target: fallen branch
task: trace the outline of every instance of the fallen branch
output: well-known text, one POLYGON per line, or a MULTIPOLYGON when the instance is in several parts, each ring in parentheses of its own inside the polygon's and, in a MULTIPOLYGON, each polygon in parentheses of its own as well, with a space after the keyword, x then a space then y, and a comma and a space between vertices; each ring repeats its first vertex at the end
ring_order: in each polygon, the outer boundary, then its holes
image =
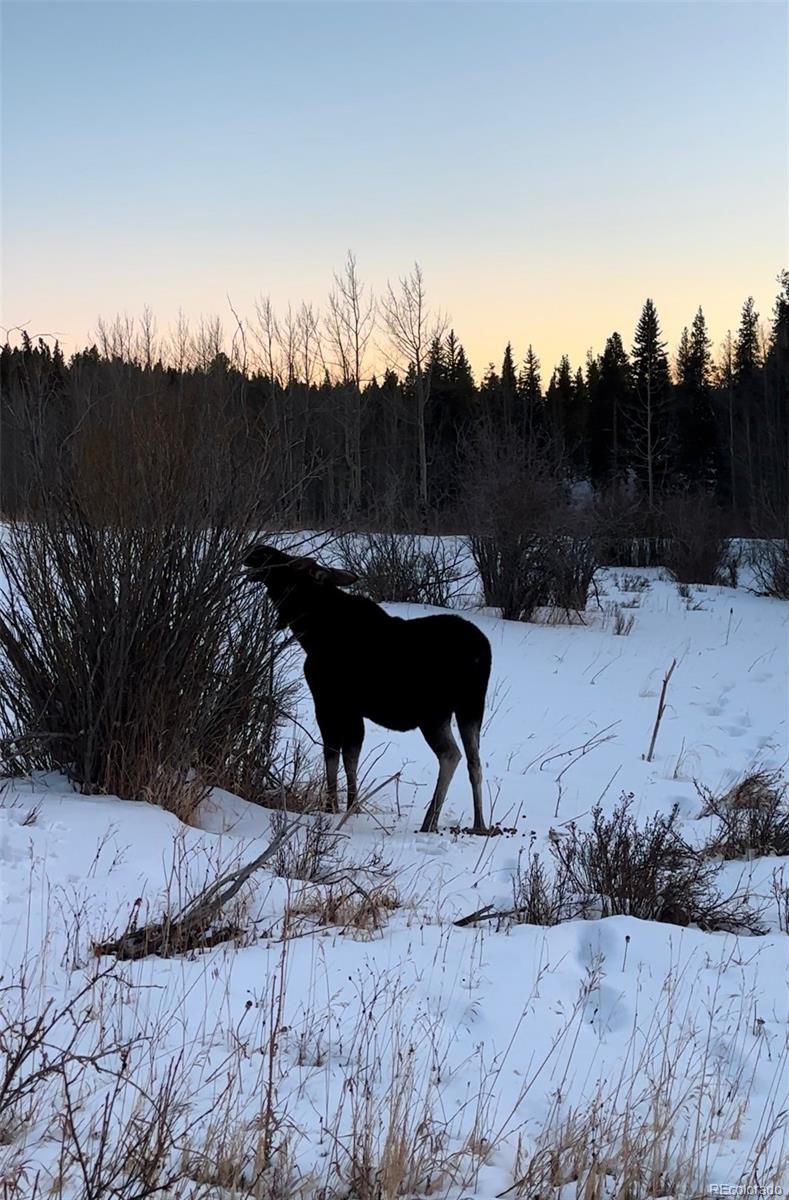
POLYGON ((77 735, 62 732, 42 731, 31 731, 21 734, 0 738, 0 751, 4 751, 14 746, 23 745, 29 742, 59 740, 74 740, 77 735))
POLYGON ((216 922, 222 909, 237 893, 250 876, 274 856, 284 843, 291 838, 300 825, 294 820, 279 833, 260 855, 249 863, 218 878, 188 904, 175 916, 137 928, 129 928, 119 938, 92 944, 95 956, 114 955, 120 959, 131 960, 153 955, 167 957, 193 950, 206 949, 234 936, 240 931, 233 925, 216 926, 216 922))
POLYGON ((452 922, 456 927, 464 927, 472 924, 480 920, 493 920, 512 916, 517 913, 518 909, 499 910, 494 908, 493 904, 488 904, 464 917, 452 922))

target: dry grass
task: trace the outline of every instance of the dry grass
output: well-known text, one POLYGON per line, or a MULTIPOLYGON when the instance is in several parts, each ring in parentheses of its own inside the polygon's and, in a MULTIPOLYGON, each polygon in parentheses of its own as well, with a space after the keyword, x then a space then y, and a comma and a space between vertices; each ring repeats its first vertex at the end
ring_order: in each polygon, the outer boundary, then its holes
MULTIPOLYGON (((173 863, 166 884, 162 910, 154 919, 140 923, 142 900, 135 900, 122 932, 92 942, 91 951, 96 957, 113 956, 120 960, 134 960, 151 956, 172 957, 204 951, 227 941, 238 941, 245 935, 247 923, 245 919, 249 897, 246 886, 251 877, 274 859, 294 836, 297 827, 295 819, 278 830, 267 847, 243 866, 238 860, 231 866, 215 867, 211 881, 204 880, 197 887, 190 883, 189 855, 184 852, 182 837, 175 837, 173 863)), ((196 847, 191 858, 197 858, 196 847)))
POLYGON ((789 880, 786 876, 785 868, 783 866, 772 871, 771 890, 777 908, 779 931, 789 935, 789 880))
POLYGON ((706 847, 707 853, 727 860, 772 855, 789 856, 789 787, 780 771, 757 770, 746 775, 723 794, 717 795, 703 785, 696 783, 696 789, 703 803, 702 816, 713 816, 718 819, 719 828, 706 847))
MULTIPOLYGON (((632 1031, 617 1074, 594 1085, 582 1103, 568 1103, 570 1062, 536 1131, 522 1136, 515 1173, 518 1182, 500 1195, 525 1200, 602 1200, 613 1196, 625 1200, 653 1200, 657 1197, 711 1195, 716 1157, 725 1154, 727 1142, 742 1139, 743 1122, 756 1069, 752 1048, 753 1034, 758 1025, 756 996, 729 993, 720 968, 702 1007, 695 1000, 691 973, 699 969, 691 958, 681 970, 673 969, 665 979, 659 999, 648 1011, 634 1013, 632 1031), (743 1056, 735 1078, 723 1072, 713 1049, 716 1027, 729 1029, 733 1052, 743 1056)), ((765 1194, 782 1183, 789 1165, 780 1098, 768 1095, 758 1119, 758 1129, 738 1177, 727 1170, 726 1181, 743 1189, 759 1181, 765 1194)), ((777 1052, 782 1063, 787 1061, 789 1041, 777 1052)))
MULTIPOLYGON (((392 879, 391 866, 376 849, 361 860, 349 858, 349 839, 338 827, 337 818, 319 814, 307 818, 300 826, 296 834, 281 846, 273 862, 273 869, 277 875, 300 884, 290 892, 284 922, 288 936, 300 935, 311 929, 334 927, 346 932, 373 935, 385 927, 392 912, 401 906, 399 893, 392 879)), ((271 823, 274 831, 283 827, 284 817, 276 816, 271 823)))
MULTIPOLYGON (((282 943, 261 994, 226 1026, 222 1054, 205 1056, 199 1039, 214 1032, 211 1014, 196 1040, 183 1043, 181 997, 146 1010, 145 992, 106 972, 94 972, 57 1011, 35 1007, 42 990, 31 976, 0 994, 5 1043, 24 1091, 25 1121, 6 1124, 0 1157, 2 1200, 144 1200, 155 1196, 183 1200, 402 1200, 407 1197, 486 1193, 481 1171, 486 1164, 511 1167, 513 1183, 502 1195, 557 1200, 595 1200, 707 1193, 716 1154, 739 1141, 753 1080, 764 1065, 751 1046, 757 1022, 754 997, 730 991, 723 963, 703 1006, 694 1000, 694 959, 667 976, 659 1002, 633 1016, 632 1031, 621 1047, 619 1075, 602 1082, 575 1079, 577 1038, 597 1019, 596 997, 607 973, 595 959, 547 1046, 516 1073, 523 1078, 518 1096, 500 1114, 495 1097, 509 1048, 487 1065, 480 1051, 477 1095, 471 1088, 460 1107, 446 1103, 453 1036, 439 1012, 429 1016, 409 1002, 408 985, 391 972, 360 974, 353 1009, 343 1014, 311 989, 296 1011, 288 998, 290 941, 282 943), (31 1030, 41 1026, 49 1043, 69 1027, 57 1061, 24 1056, 31 1030), (318 1106, 314 1132, 303 1126, 305 1108, 293 1106, 306 1084, 318 1106), (724 1027, 736 1073, 721 1071, 713 1034, 724 1027)), ((777 1096, 770 1091, 754 1116, 752 1144, 741 1160, 741 1181, 778 1185, 788 1166, 777 1096)), ((777 1080, 786 1066, 787 1047, 772 1046, 769 1059, 777 1080)), ((550 968, 544 966, 522 1008, 525 1020, 550 968)), ((218 973, 207 965, 200 989, 218 973)))
POLYGON ((384 929, 392 913, 402 906, 395 885, 383 883, 366 889, 349 877, 329 884, 305 886, 294 895, 288 908, 287 923, 290 931, 336 927, 344 933, 374 935, 384 929))

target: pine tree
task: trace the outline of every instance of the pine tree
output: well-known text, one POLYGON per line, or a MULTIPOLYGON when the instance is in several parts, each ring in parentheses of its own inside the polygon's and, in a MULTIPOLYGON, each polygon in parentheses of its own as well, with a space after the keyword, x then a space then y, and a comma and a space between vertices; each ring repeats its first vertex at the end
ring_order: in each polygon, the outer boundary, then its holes
POLYGON ((636 328, 632 355, 633 395, 629 424, 629 450, 631 460, 646 489, 649 506, 654 507, 657 491, 665 482, 669 469, 672 438, 670 403, 671 399, 671 382, 667 355, 661 333, 658 315, 653 301, 647 298, 636 328))
POLYGON ((476 409, 477 394, 472 370, 464 349, 454 333, 451 329, 446 341, 446 348, 448 379, 453 388, 453 403, 456 414, 456 422, 466 427, 473 416, 476 409))
POLYGON ((711 487, 716 479, 717 445, 717 433, 712 402, 710 341, 703 312, 700 307, 693 320, 691 333, 687 327, 683 329, 677 354, 677 371, 676 392, 679 447, 679 469, 686 482, 711 487))
POLYGON ((722 478, 718 490, 727 498, 732 510, 736 509, 738 500, 737 473, 736 467, 737 457, 735 430, 735 383, 734 360, 734 339, 729 329, 721 346, 721 356, 716 372, 716 384, 724 412, 724 432, 720 440, 725 449, 726 464, 725 487, 722 478))
POLYGON ((749 513, 753 518, 757 496, 757 468, 755 450, 761 396, 759 326, 759 316, 756 310, 753 297, 748 297, 742 308, 740 323, 734 345, 734 378, 735 434, 741 437, 744 450, 745 482, 749 513))
POLYGON ((631 373, 629 360, 618 332, 614 332, 607 340, 604 352, 599 361, 596 382, 590 390, 589 441, 589 472, 596 487, 605 487, 621 479, 625 464, 623 440, 625 413, 629 410, 631 393, 631 373))
POLYGON ((552 374, 546 395, 545 410, 545 419, 546 433, 558 458, 564 458, 568 444, 569 422, 574 391, 573 375, 569 357, 563 354, 558 365, 552 374))
POLYGON ((571 462, 578 477, 585 475, 588 463, 587 439, 589 411, 589 397, 582 369, 579 366, 573 378, 571 393, 567 407, 565 425, 566 431, 565 435, 571 462))
POLYGON ((789 525, 789 271, 785 270, 778 275, 779 291, 774 304, 768 351, 765 366, 765 428, 766 470, 768 490, 767 508, 778 517, 777 528, 785 530, 789 525))
POLYGON ((431 466, 431 504, 438 508, 453 503, 457 496, 464 448, 476 410, 476 391, 470 366, 464 350, 454 331, 450 330, 445 340, 431 346, 431 402, 428 411, 428 441, 431 466))
POLYGON ((521 428, 522 436, 527 447, 530 461, 535 453, 537 440, 543 427, 544 404, 540 370, 541 364, 531 344, 529 344, 520 377, 519 384, 521 411, 521 428))
POLYGON ((759 316, 755 309, 755 303, 753 297, 748 297, 742 308, 740 324, 735 344, 734 365, 735 377, 739 385, 746 382, 757 373, 759 365, 759 316))
POLYGON ((503 434, 511 433, 514 428, 518 391, 518 382, 511 342, 507 342, 502 363, 500 382, 500 402, 499 400, 501 430, 503 434))
POLYGON ((490 361, 481 382, 479 391, 480 397, 480 412, 483 423, 491 435, 499 428, 498 419, 498 406, 501 381, 493 362, 490 361))

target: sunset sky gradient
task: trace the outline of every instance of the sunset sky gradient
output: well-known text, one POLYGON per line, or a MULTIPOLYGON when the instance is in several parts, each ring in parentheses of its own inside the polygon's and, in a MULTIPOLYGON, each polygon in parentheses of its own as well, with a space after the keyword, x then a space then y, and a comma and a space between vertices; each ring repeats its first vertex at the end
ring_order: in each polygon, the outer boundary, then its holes
POLYGON ((237 311, 251 315, 256 297, 268 293, 277 308, 306 299, 322 306, 333 274, 353 248, 361 275, 376 291, 420 261, 432 302, 447 311, 479 377, 510 338, 519 359, 532 341, 547 375, 565 350, 575 366, 619 329, 628 348, 644 297, 654 297, 671 350, 700 303, 717 346, 750 293, 767 320, 780 268, 787 266, 787 6, 784 2, 396 3, 75 2, 2 4, 2 324, 58 334, 68 351, 84 344, 99 317, 152 307, 164 332, 180 308, 191 318, 218 312, 230 329, 229 295, 237 311))

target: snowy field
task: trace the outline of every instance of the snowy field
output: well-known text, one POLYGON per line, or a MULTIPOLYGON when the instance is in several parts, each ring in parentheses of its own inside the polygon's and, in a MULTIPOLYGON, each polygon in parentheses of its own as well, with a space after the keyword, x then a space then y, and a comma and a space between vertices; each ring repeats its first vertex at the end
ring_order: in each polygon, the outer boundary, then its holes
MULTIPOLYGON (((782 929, 772 882, 787 858, 728 862, 724 882, 763 899, 765 936, 740 936, 624 917, 568 921, 552 928, 488 920, 461 927, 453 922, 486 906, 511 909, 517 865, 575 823, 585 829, 598 800, 607 813, 629 792, 639 822, 678 805, 684 836, 701 844, 713 831, 693 781, 721 793, 752 768, 786 768, 789 605, 738 589, 693 587, 688 599, 655 571, 608 570, 599 575, 600 603, 633 604, 630 635, 618 637, 592 604, 583 625, 510 623, 478 611, 466 613, 492 640, 493 672, 482 744, 487 800, 502 834, 482 840, 461 832, 471 819, 470 790, 462 762, 451 786, 438 836, 417 834, 434 783, 435 760, 418 733, 394 734, 369 725, 362 766, 370 804, 322 842, 331 883, 306 882, 264 869, 237 899, 238 938, 202 954, 124 962, 90 956, 90 943, 179 906, 223 868, 253 858, 272 837, 272 812, 217 793, 190 828, 152 805, 76 796, 58 777, 9 781, 1 795, 2 981, 5 1019, 44 1013, 45 1036, 26 1066, 51 1068, 15 1098, 14 1123, 0 1131, 0 1160, 9 1197, 339 1197, 447 1196, 453 1200, 501 1196, 707 1195, 742 1184, 789 1191, 789 938, 782 929), (161 1191, 122 1190, 124 1163, 164 1162, 173 1183, 161 1191), (664 674, 676 658, 652 763, 645 761, 664 674), (631 576, 647 577, 644 591, 623 590, 631 576)), ((290 737, 317 732, 306 695, 290 737)), ((411 617, 428 610, 392 605, 391 611, 411 617)), ((304 816, 302 840, 320 818, 304 816)), ((291 842, 280 869, 297 857, 291 842)))

